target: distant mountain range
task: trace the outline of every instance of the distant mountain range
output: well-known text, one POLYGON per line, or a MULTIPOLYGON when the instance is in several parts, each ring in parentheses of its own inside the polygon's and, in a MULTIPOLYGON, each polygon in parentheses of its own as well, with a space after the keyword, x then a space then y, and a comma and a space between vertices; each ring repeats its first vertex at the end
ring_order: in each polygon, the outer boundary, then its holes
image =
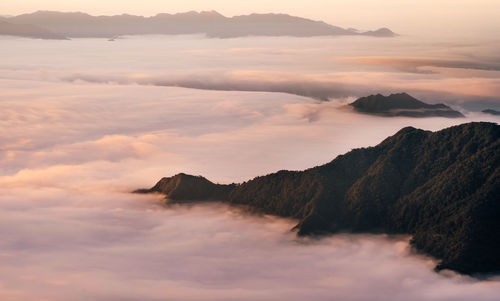
POLYGON ((298 219, 298 235, 312 235, 345 232, 407 233, 412 235, 411 243, 416 249, 441 260, 437 269, 449 269, 468 274, 500 272, 500 126, 492 123, 468 123, 435 132, 421 130, 410 127, 404 128, 375 147, 356 149, 338 157, 329 163, 303 171, 282 171, 238 184, 225 185, 215 184, 202 177, 183 174, 161 179, 153 188, 137 190, 142 193, 157 192, 165 194, 169 200, 180 203, 204 200, 219 200, 230 204, 243 205, 253 211, 298 219))
POLYGON ((17 24, 9 23, 0 19, 0 35, 18 36, 23 37, 43 39, 68 39, 61 35, 56 34, 50 31, 35 25, 25 24, 17 24))
POLYGON ((357 112, 385 116, 425 117, 447 117, 451 118, 464 117, 464 115, 457 111, 453 110, 449 107, 443 104, 428 104, 420 101, 406 93, 399 93, 386 96, 379 94, 360 98, 350 104, 357 112))
MULTIPOLYGON (((214 11, 192 12, 173 14, 160 14, 150 17, 136 16, 127 14, 112 16, 93 16, 79 12, 70 13, 47 11, 38 11, 38 12, 11 17, 4 17, 0 19, 13 25, 24 25, 29 24, 38 28, 42 28, 56 36, 67 38, 92 37, 110 38, 125 35, 166 34, 176 35, 181 34, 205 34, 209 37, 220 38, 226 38, 250 36, 292 36, 299 37, 322 36, 354 35, 382 37, 391 37, 396 35, 392 31, 386 28, 382 28, 374 31, 360 32, 354 29, 345 29, 322 22, 283 14, 256 14, 237 16, 229 18, 214 11)), ((28 36, 25 32, 22 36, 27 36, 41 38, 52 38, 52 36, 43 33, 38 36, 35 28, 28 36)), ((19 35, 17 30, 11 31, 3 30, 2 35, 19 35)))

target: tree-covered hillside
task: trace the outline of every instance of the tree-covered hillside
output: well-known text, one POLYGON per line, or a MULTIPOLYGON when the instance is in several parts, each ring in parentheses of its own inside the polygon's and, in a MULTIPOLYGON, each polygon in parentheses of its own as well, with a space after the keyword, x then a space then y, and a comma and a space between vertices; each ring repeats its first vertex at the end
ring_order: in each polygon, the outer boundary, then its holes
POLYGON ((183 182, 178 180, 179 176, 164 179, 152 189, 143 192, 156 191, 164 193, 171 199, 217 199, 234 204, 242 204, 261 212, 286 217, 292 217, 299 220, 297 227, 299 235, 327 234, 342 231, 363 232, 407 233, 413 235, 412 243, 416 248, 441 260, 438 269, 447 268, 466 274, 500 272, 500 173, 500 126, 492 123, 469 123, 434 132, 425 131, 409 127, 403 129, 374 147, 357 149, 340 156, 327 164, 302 171, 282 171, 235 185, 222 185, 214 184, 201 177, 190 178, 183 182), (195 193, 185 187, 197 187, 195 193), (160 187, 169 187, 167 192, 160 187), (175 181, 175 185, 166 183, 175 181))

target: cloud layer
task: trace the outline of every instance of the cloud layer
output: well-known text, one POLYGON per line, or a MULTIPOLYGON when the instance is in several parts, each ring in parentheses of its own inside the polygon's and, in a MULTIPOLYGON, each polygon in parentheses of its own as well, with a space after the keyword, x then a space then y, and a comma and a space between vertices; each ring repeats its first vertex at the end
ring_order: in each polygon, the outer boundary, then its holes
POLYGON ((462 276, 437 274, 432 271, 433 263, 429 259, 409 254, 407 237, 389 238, 384 236, 340 235, 318 241, 297 238, 289 231, 293 222, 269 217, 248 217, 224 206, 204 206, 164 208, 154 203, 155 199, 116 193, 100 193, 70 194, 63 190, 42 191, 36 194, 21 192, 10 195, 21 201, 14 206, 5 195, 1 195, 2 225, 0 231, 2 236, 0 260, 3 272, 0 277, 0 295, 3 300, 105 300, 302 300, 306 299, 325 300, 337 299, 350 300, 495 300, 500 286, 498 282, 480 282, 462 276))
POLYGON ((481 282, 462 276, 434 273, 432 260, 410 253, 407 237, 392 239, 382 236, 335 236, 317 241, 297 239, 291 231, 294 221, 265 217, 243 216, 233 209, 218 205, 163 208, 159 197, 132 196, 128 191, 153 184, 158 178, 182 171, 205 175, 215 181, 227 182, 244 180, 257 175, 285 168, 300 169, 323 163, 354 147, 374 145, 403 126, 411 125, 428 129, 437 129, 464 121, 495 119, 486 115, 471 115, 465 120, 434 118, 429 119, 383 118, 355 114, 341 103, 317 103, 306 98, 278 93, 222 92, 159 87, 27 82, 18 87, 10 81, 2 80, 2 138, 0 193, 1 232, 0 255, 0 296, 2 300, 31 300, 36 297, 48 300, 207 300, 276 300, 333 299, 352 300, 423 300, 494 300, 500 288, 499 282, 481 282))
POLYGON ((105 84, 175 86, 200 89, 279 92, 291 93, 321 100, 355 98, 374 93, 408 92, 430 103, 444 102, 461 106, 467 110, 480 111, 486 107, 498 107, 500 71, 499 42, 494 40, 485 41, 453 38, 434 40, 427 37, 404 36, 393 39, 363 39, 352 37, 282 38, 269 38, 261 37, 217 40, 205 39, 198 36, 164 37, 126 37, 113 43, 98 39, 87 39, 71 41, 39 41, 38 52, 35 56, 29 49, 29 40, 1 38, 8 41, 0 54, 14 59, 0 63, 1 77, 12 79, 49 80, 54 81, 84 81, 105 84))
MULTIPOLYGON (((219 205, 184 207, 162 207, 160 197, 133 195, 128 191, 151 185, 161 177, 181 172, 204 175, 217 182, 243 181, 255 176, 283 169, 302 169, 324 163, 353 148, 374 145, 406 125, 435 130, 468 121, 498 121, 499 117, 468 112, 465 119, 428 118, 424 119, 386 118, 357 114, 344 104, 356 94, 372 91, 367 83, 396 90, 402 89, 412 82, 414 87, 434 87, 436 92, 459 90, 460 77, 440 75, 433 84, 432 74, 352 71, 335 57, 331 60, 339 70, 333 72, 316 61, 322 40, 303 41, 304 45, 296 46, 297 40, 240 39, 206 46, 207 40, 185 37, 169 41, 153 38, 142 41, 124 39, 121 52, 116 44, 94 40, 79 40, 70 46, 56 42, 7 39, 0 55, 14 59, 0 63, 0 236, 0 299, 8 301, 41 300, 62 301, 72 300, 368 300, 496 300, 500 291, 499 280, 480 281, 451 273, 433 273, 433 260, 413 253, 408 248, 408 237, 338 235, 319 240, 299 239, 290 231, 295 221, 263 216, 244 216, 235 209, 219 205), (183 84, 216 85, 221 90, 260 90, 272 92, 209 91, 166 86, 183 84), (324 102, 288 93, 310 95, 319 91, 333 100, 324 102), (306 66, 316 66, 303 74, 296 72, 306 66), (92 80, 79 78, 75 74, 90 76, 92 80), (264 66, 259 70, 250 70, 249 66, 264 66), (37 55, 30 54, 29 49, 37 49, 37 55)), ((497 77, 481 73, 477 76, 483 79, 474 95, 468 87, 468 97, 493 95, 497 77)), ((339 42, 336 54, 343 57, 359 42, 349 40, 353 47, 339 42)), ((463 79, 471 84, 470 73, 463 79)))

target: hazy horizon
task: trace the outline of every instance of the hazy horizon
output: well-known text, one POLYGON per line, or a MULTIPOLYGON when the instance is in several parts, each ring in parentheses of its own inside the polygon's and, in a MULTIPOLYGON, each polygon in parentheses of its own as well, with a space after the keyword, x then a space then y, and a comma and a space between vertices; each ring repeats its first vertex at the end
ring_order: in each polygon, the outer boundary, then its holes
POLYGON ((211 1, 191 0, 179 2, 169 2, 166 6, 163 1, 147 0, 138 2, 134 0, 120 1, 79 1, 64 2, 48 0, 40 1, 29 0, 21 2, 10 0, 4 0, 0 5, 0 15, 17 15, 42 10, 73 12, 79 11, 93 15, 109 15, 132 14, 146 16, 151 16, 160 13, 177 13, 189 11, 207 11, 214 10, 229 17, 254 13, 284 13, 301 17, 324 21, 330 24, 347 28, 352 27, 362 30, 385 27, 405 35, 424 34, 435 36, 442 35, 483 38, 487 37, 495 39, 499 35, 500 21, 497 14, 500 9, 500 2, 493 0, 465 1, 455 1, 443 0, 428 2, 416 1, 412 2, 404 1, 386 0, 374 2, 365 0, 347 1, 323 1, 319 0, 307 1, 298 0, 290 1, 266 1, 260 0, 236 5, 231 1, 225 0, 211 1))

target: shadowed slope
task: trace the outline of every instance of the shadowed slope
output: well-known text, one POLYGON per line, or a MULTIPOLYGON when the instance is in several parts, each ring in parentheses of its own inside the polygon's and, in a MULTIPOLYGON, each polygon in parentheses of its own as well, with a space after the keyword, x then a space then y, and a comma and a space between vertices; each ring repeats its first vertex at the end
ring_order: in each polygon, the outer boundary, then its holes
MULTIPOLYGON (((264 213, 296 218, 299 222, 297 227, 299 235, 325 234, 343 231, 360 232, 408 233, 413 235, 412 243, 417 249, 441 259, 438 269, 447 268, 466 274, 500 272, 500 217, 500 125, 489 123, 469 123, 435 132, 425 131, 409 127, 401 130, 375 147, 357 149, 338 157, 327 164, 303 171, 282 171, 248 181, 238 185, 216 185, 203 178, 203 183, 207 182, 208 190, 199 194, 204 196, 213 194, 213 185, 217 186, 220 200, 234 204, 245 205, 264 213)), ((167 188, 166 197, 178 200, 192 199, 193 194, 172 193, 167 188)), ((149 191, 161 191, 164 179, 149 191)))

